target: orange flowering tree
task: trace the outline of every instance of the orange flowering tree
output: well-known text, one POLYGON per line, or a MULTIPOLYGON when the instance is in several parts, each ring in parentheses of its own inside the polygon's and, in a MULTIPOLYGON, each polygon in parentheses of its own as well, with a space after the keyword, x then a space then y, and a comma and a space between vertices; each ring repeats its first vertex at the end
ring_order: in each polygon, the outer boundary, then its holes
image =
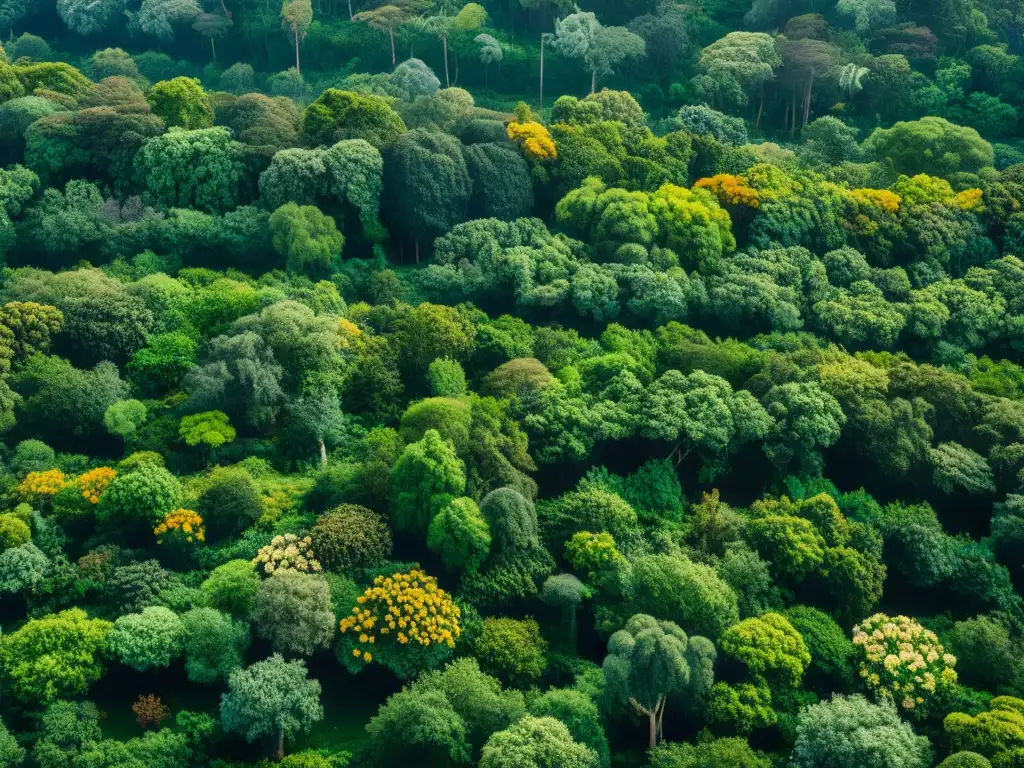
POLYGON ((81 496, 92 505, 98 504, 103 493, 117 474, 116 470, 103 466, 86 472, 79 476, 77 481, 80 488, 81 496))
POLYGON ((367 590, 357 598, 350 615, 340 622, 341 638, 337 651, 339 659, 354 673, 373 661, 383 664, 401 678, 410 678, 422 670, 435 667, 450 655, 462 631, 460 624, 461 611, 450 595, 438 586, 436 579, 417 569, 387 577, 378 576, 367 590))
POLYGON ((758 208, 760 204, 760 196, 757 190, 749 186, 748 179, 744 176, 737 176, 730 174, 718 174, 714 176, 700 179, 694 184, 695 188, 706 189, 716 196, 720 204, 732 206, 745 206, 751 208, 758 208))
POLYGON ((37 503, 50 501, 54 495, 63 489, 67 481, 66 477, 60 469, 52 469, 43 471, 29 472, 19 485, 17 490, 20 495, 28 501, 37 503))
POLYGON ((167 513, 163 521, 152 530, 158 539, 158 543, 162 544, 167 539, 186 543, 205 542, 205 530, 203 518, 193 510, 179 508, 167 513))

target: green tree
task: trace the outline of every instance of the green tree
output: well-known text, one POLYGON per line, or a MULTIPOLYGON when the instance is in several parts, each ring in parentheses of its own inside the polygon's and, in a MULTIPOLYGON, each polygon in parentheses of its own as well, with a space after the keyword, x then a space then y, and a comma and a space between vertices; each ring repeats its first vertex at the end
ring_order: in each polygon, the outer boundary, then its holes
POLYGON ((533 717, 552 717, 565 724, 574 740, 594 750, 598 757, 598 765, 605 768, 610 765, 610 752, 598 705, 583 692, 572 688, 558 689, 553 688, 531 702, 529 709, 533 717))
POLYGON ((758 111, 758 119, 763 108, 764 84, 773 79, 775 70, 783 64, 773 36, 767 34, 751 32, 731 32, 705 48, 701 52, 698 64, 705 79, 698 82, 700 89, 712 98, 712 105, 723 108, 726 95, 737 97, 738 106, 744 106, 752 92, 761 91, 761 106, 758 111))
POLYGON ((799 467, 810 474, 821 467, 823 460, 820 452, 837 441, 846 418, 837 400, 812 382, 800 383, 792 382, 778 385, 769 390, 763 399, 762 404, 770 417, 774 419, 775 424, 768 434, 763 447, 766 454, 777 466, 785 467, 795 460, 799 467))
POLYGON ((537 622, 531 618, 520 620, 508 618, 488 618, 483 621, 482 629, 474 644, 474 653, 484 669, 510 684, 528 684, 537 680, 543 673, 547 663, 545 655, 547 644, 541 635, 537 622))
POLYGON ((344 504, 320 515, 309 533, 313 553, 326 569, 344 571, 362 568, 372 568, 381 564, 390 556, 392 548, 392 538, 390 529, 381 517, 371 510, 355 504, 344 504))
POLYGON ((465 475, 464 466, 451 444, 443 440, 436 430, 428 430, 420 441, 407 445, 391 470, 388 481, 392 518, 397 528, 422 535, 426 533, 443 495, 461 496, 465 489, 465 475))
POLYGON ((183 645, 186 672, 190 682, 213 683, 222 678, 227 678, 230 673, 242 666, 244 652, 249 644, 249 628, 244 622, 234 620, 227 614, 213 608, 197 607, 182 614, 181 619, 184 630, 183 645))
POLYGON ((4 549, 0 554, 0 592, 10 592, 14 593, 30 591, 39 586, 51 571, 51 563, 45 554, 33 544, 29 542, 16 547, 4 549))
POLYGON ((896 172, 911 176, 922 173, 933 173, 939 176, 948 177, 960 172, 973 174, 993 165, 993 154, 991 145, 982 139, 974 129, 956 125, 942 118, 933 116, 910 122, 898 122, 889 129, 876 129, 865 142, 864 149, 870 156, 891 161, 896 172))
POLYGON ((328 584, 321 576, 301 572, 294 569, 280 569, 262 583, 259 591, 253 599, 251 615, 259 635, 269 641, 276 652, 288 654, 310 655, 320 648, 328 647, 335 636, 335 616, 331 609, 331 598, 328 584))
POLYGON ((162 42, 172 42, 175 37, 175 28, 192 22, 202 11, 196 0, 143 0, 137 13, 129 13, 129 26, 137 28, 146 34, 155 36, 162 42))
POLYGON ((321 687, 318 681, 309 679, 305 664, 301 661, 286 661, 277 653, 267 659, 231 673, 228 679, 228 692, 222 695, 220 708, 221 722, 226 731, 242 734, 249 743, 265 737, 272 737, 275 742, 275 757, 279 760, 283 757, 285 738, 294 738, 309 731, 324 715, 320 701, 321 687))
POLYGON ((797 718, 796 739, 791 759, 791 765, 807 768, 822 766, 858 765, 882 768, 895 768, 901 766, 920 768, 931 765, 932 753, 929 741, 926 737, 916 735, 908 723, 901 721, 892 703, 873 704, 860 695, 848 697, 836 695, 829 701, 823 701, 805 708, 797 718))
POLYGON ((195 446, 202 445, 212 449, 219 447, 234 440, 236 436, 236 431, 230 424, 228 416, 220 411, 209 411, 196 414, 183 416, 179 424, 178 435, 189 446, 195 446))
POLYGON ((194 130, 210 128, 214 125, 214 114, 208 95, 197 78, 178 77, 173 79, 156 83, 147 93, 147 99, 154 113, 163 120, 168 127, 179 127, 185 130, 194 130))
POLYGON ((728 656, 742 662, 753 675, 764 678, 781 686, 798 687, 801 681, 805 670, 811 663, 811 657, 799 632, 780 614, 769 612, 757 617, 747 619, 727 629, 719 640, 719 647, 728 656))
POLYGON ((280 13, 282 28, 292 36, 296 53, 296 72, 301 74, 299 49, 301 40, 304 39, 313 20, 313 11, 310 0, 284 0, 280 13))
POLYGON ((236 617, 247 618, 251 611, 252 602, 259 591, 262 582, 250 560, 244 559, 234 559, 216 567, 201 585, 201 589, 207 596, 211 605, 215 608, 231 614, 236 617))
POLYGON ((479 764, 480 768, 556 768, 597 768, 599 761, 597 754, 589 746, 575 742, 567 727, 561 722, 552 717, 538 717, 526 716, 508 729, 494 733, 484 746, 479 764))
POLYGON ((734 737, 714 738, 706 731, 699 735, 696 745, 683 742, 663 742, 649 753, 651 768, 701 768, 705 766, 735 766, 735 768, 769 768, 771 763, 768 757, 763 753, 753 750, 745 739, 734 737))
POLYGON ((21 765, 25 757, 25 751, 18 743, 2 721, 0 721, 0 765, 3 768, 17 768, 21 765))
POLYGON ((287 271, 314 277, 325 275, 336 270, 345 241, 344 236, 338 230, 333 218, 324 214, 315 206, 299 206, 294 203, 288 203, 275 210, 270 219, 270 227, 275 251, 286 259, 287 271))
POLYGON ((144 404, 140 401, 132 399, 117 401, 109 406, 103 415, 104 424, 110 434, 119 436, 127 442, 131 441, 138 429, 146 420, 148 413, 144 404))
POLYGON ((406 131, 406 127, 400 116, 391 108, 386 100, 378 96, 361 94, 329 88, 307 107, 302 117, 301 132, 307 146, 331 146, 342 140, 353 139, 363 139, 379 150, 390 144, 406 131))
POLYGON ((103 495, 97 509, 97 517, 115 528, 125 526, 148 527, 162 520, 167 513, 181 506, 182 488, 177 478, 162 467, 144 463, 131 471, 119 473, 110 483, 103 495))
POLYGON ((446 568, 452 571, 475 570, 485 561, 490 552, 491 534, 486 520, 473 500, 465 497, 459 497, 440 508, 431 521, 427 533, 427 547, 440 556, 446 568))
POLYGON ((713 667, 716 656, 714 644, 706 638, 697 636, 688 637, 678 625, 643 614, 635 614, 624 627, 609 638, 608 653, 603 663, 607 698, 613 702, 630 705, 635 712, 648 718, 649 726, 648 748, 654 749, 661 734, 665 707, 669 697, 687 692, 699 695, 710 689, 713 679, 713 667))
POLYGON ((140 613, 134 613, 119 617, 115 622, 109 636, 110 649, 124 664, 140 672, 156 667, 167 667, 181 655, 185 631, 181 618, 170 609, 160 606, 152 606, 143 609, 140 613))
POLYGON ((597 77, 614 74, 615 68, 624 60, 644 57, 645 51, 644 39, 623 27, 603 27, 592 12, 576 12, 556 21, 552 47, 567 58, 579 60, 591 75, 591 93, 595 93, 597 77))
POLYGON ((109 622, 89 618, 83 610, 75 608, 29 621, 18 629, 0 638, 0 670, 10 686, 8 690, 19 700, 28 704, 49 703, 59 698, 84 695, 91 684, 100 679, 104 670, 101 659, 108 646, 108 639, 112 626, 109 622))
POLYGON ((471 760, 466 723, 441 691, 412 692, 407 689, 390 697, 366 726, 376 756, 387 764, 419 763, 426 765, 466 764, 471 760))

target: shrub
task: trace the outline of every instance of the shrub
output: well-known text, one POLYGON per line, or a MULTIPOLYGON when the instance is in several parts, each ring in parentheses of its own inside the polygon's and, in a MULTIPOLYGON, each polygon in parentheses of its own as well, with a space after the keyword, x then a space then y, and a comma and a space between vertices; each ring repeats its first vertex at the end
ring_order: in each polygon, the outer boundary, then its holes
POLYGON ((541 636, 537 622, 533 619, 517 620, 509 618, 488 618, 484 620, 482 632, 475 642, 474 650, 482 668, 509 683, 528 684, 539 679, 546 666, 546 642, 541 636))
POLYGON ((312 552, 325 569, 345 571, 358 568, 367 568, 379 565, 390 556, 392 548, 391 531, 381 517, 371 510, 355 504, 345 504, 329 511, 317 519, 309 534, 312 552))

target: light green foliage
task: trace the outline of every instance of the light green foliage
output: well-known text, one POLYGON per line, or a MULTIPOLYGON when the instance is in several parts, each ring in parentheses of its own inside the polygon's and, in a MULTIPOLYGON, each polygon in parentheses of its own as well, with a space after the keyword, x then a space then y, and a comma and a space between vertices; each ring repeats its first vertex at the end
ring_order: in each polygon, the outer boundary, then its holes
POLYGON ((709 82, 703 84, 705 91, 709 85, 713 95, 719 95, 715 102, 722 103, 721 94, 734 93, 739 95, 739 106, 746 104, 748 95, 773 78, 775 69, 783 64, 773 36, 763 33, 741 32, 731 32, 703 49, 698 63, 701 70, 709 82))
POLYGON ((599 761, 597 754, 589 747, 574 741, 570 732, 563 723, 551 717, 535 717, 527 716, 506 730, 495 733, 484 746, 479 764, 481 768, 597 768, 599 761))
POLYGON ((25 755, 25 751, 17 742, 4 723, 0 720, 0 765, 3 768, 17 768, 21 765, 25 755))
POLYGON ((303 661, 286 661, 278 654, 231 673, 228 679, 228 692, 222 695, 220 709, 221 722, 226 731, 240 734, 250 743, 265 737, 274 737, 278 744, 308 732, 315 723, 323 719, 324 712, 320 702, 321 686, 319 682, 308 678, 308 672, 303 661))
POLYGON ((215 608, 232 614, 237 617, 248 617, 253 600, 260 589, 261 581, 252 563, 246 559, 234 559, 216 567, 202 584, 201 589, 207 595, 211 605, 215 608))
POLYGON ((292 655, 310 655, 318 649, 329 646, 335 635, 335 616, 331 609, 330 591, 327 582, 321 576, 301 572, 294 569, 281 569, 263 582, 253 600, 251 615, 259 635, 270 642, 275 651, 292 655))
POLYGON ((327 274, 337 266, 345 240, 331 217, 326 215, 314 206, 299 206, 294 203, 287 203, 273 213, 270 220, 270 226, 275 251, 286 259, 286 266, 289 271, 314 277, 327 274))
POLYGON ((141 613, 129 614, 116 619, 109 637, 110 649, 121 662, 141 672, 154 667, 167 667, 181 655, 185 627, 180 617, 166 607, 152 606, 143 609, 141 613))
POLYGON ((486 520, 473 500, 464 496, 453 500, 439 510, 430 523, 427 534, 427 546, 440 556, 447 569, 457 572, 466 569, 473 570, 483 563, 490 551, 491 543, 491 534, 486 520))
POLYGON ((232 139, 229 131, 221 126, 194 130, 174 129, 147 142, 135 158, 135 170, 154 202, 171 207, 196 209, 209 212, 219 212, 233 209, 240 199, 245 170, 243 160, 243 145, 232 139))
POLYGON ((780 466, 786 466, 793 462, 804 470, 810 472, 820 468, 822 461, 821 450, 830 446, 839 438, 840 430, 846 418, 838 402, 829 394, 813 383, 794 383, 776 385, 765 396, 762 403, 769 416, 776 421, 764 444, 764 451, 773 462, 780 466))
POLYGON ((533 503, 516 490, 509 488, 499 488, 488 494, 480 503, 480 509, 488 525, 495 551, 500 552, 529 549, 539 547, 538 518, 533 503))
POLYGON ((931 765, 932 753, 929 741, 926 737, 916 735, 910 725, 902 721, 891 704, 872 704, 860 695, 848 697, 837 695, 830 700, 811 705, 801 712, 797 721, 796 741, 791 759, 791 765, 806 768, 825 765, 859 765, 881 768, 924 768, 931 765))
POLYGON ((302 118, 302 133, 308 145, 315 146, 329 146, 346 139, 364 139, 378 149, 382 149, 396 140, 406 129, 401 117, 388 105, 387 101, 377 96, 360 94, 328 88, 306 110, 302 118))
POLYGON ((745 735, 755 730, 775 725, 778 721, 778 716, 773 707, 771 691, 764 680, 755 680, 754 684, 745 682, 733 685, 723 682, 715 683, 711 688, 708 699, 708 718, 710 722, 726 728, 732 732, 745 735))
POLYGON ((182 417, 177 434, 187 445, 192 446, 202 445, 211 448, 216 448, 233 441, 236 436, 236 430, 231 426, 228 416, 220 411, 210 411, 182 417))
POLYGON ((663 742, 649 753, 651 768, 704 768, 708 766, 729 766, 733 768, 769 768, 771 763, 768 757, 762 753, 751 748, 745 739, 733 737, 716 738, 703 731, 698 737, 696 745, 676 742, 663 742))
POLYGON ((598 757, 598 765, 605 768, 610 764, 610 756, 608 744, 598 707, 590 697, 578 690, 566 688, 567 689, 552 689, 531 702, 530 714, 535 717, 552 717, 565 724, 574 740, 594 750, 598 757))
POLYGON ((147 417, 147 409, 141 401, 130 399, 116 402, 109 406, 104 414, 104 424, 110 433, 118 436, 127 441, 132 439, 138 429, 145 421, 147 417))
POLYGON ((446 357, 433 360, 429 365, 427 371, 427 378, 432 394, 437 397, 444 397, 449 398, 458 397, 466 393, 466 379, 464 370, 459 362, 446 357))
POLYGON ((889 129, 876 129, 864 143, 865 151, 878 158, 890 158, 897 172, 912 175, 920 173, 933 173, 944 177, 959 172, 975 173, 993 164, 992 146, 982 139, 974 129, 958 126, 940 117, 926 117, 914 122, 899 122, 889 129))
POLYGON ((103 675, 102 654, 108 649, 108 639, 112 626, 109 622, 88 618, 83 610, 75 608, 38 619, 32 619, 17 630, 0 638, 0 670, 10 685, 9 689, 16 698, 28 704, 50 703, 58 698, 84 695, 92 683, 96 682, 103 675))
POLYGON ((179 127, 189 131, 213 127, 214 115, 208 96, 197 79, 184 77, 178 77, 170 80, 157 83, 147 92, 147 98, 154 113, 163 119, 168 127, 179 127))
POLYGON ((974 716, 961 712, 954 712, 946 716, 943 725, 952 750, 969 750, 994 759, 1005 753, 1024 748, 1024 700, 1009 696, 1000 696, 992 699, 988 711, 982 711, 974 716))
POLYGON ((692 561, 681 555, 646 555, 634 560, 631 584, 633 598, 625 609, 631 611, 643 611, 659 619, 670 621, 712 638, 718 637, 725 629, 738 622, 738 609, 736 595, 711 567, 692 561))
POLYGON ((928 451, 928 457, 934 468, 933 477, 934 485, 948 495, 958 488, 962 488, 972 494, 992 493, 995 489, 991 469, 983 456, 955 442, 948 442, 928 451))
POLYGON ((115 527, 124 525, 157 523, 162 520, 166 513, 181 506, 182 490, 179 480, 164 468, 144 463, 131 471, 119 473, 110 483, 97 508, 97 517, 115 527))
POLYGON ((443 440, 437 430, 429 429, 421 440, 406 446, 390 473, 388 483, 393 521, 398 529, 421 534, 425 534, 436 510, 437 498, 444 493, 460 497, 465 489, 465 468, 451 444, 443 440))
POLYGON ((474 652, 483 668, 509 684, 528 684, 537 680, 542 675, 547 663, 545 656, 547 644, 540 634, 538 623, 531 618, 523 620, 507 618, 486 618, 481 631, 474 644, 474 652))
POLYGON ((11 514, 0 514, 0 552, 25 545, 31 538, 31 531, 27 523, 11 514))
POLYGON ((642 38, 621 27, 603 27, 592 12, 576 12, 556 21, 555 34, 551 44, 558 52, 570 59, 577 59, 591 75, 591 94, 595 89, 596 77, 611 75, 623 60, 643 57, 645 51, 645 44, 642 38))
POLYGON ((190 681, 201 683, 213 683, 220 679, 225 678, 234 670, 243 665, 243 654, 249 643, 249 628, 244 622, 234 620, 228 615, 213 608, 192 608, 181 616, 184 633, 182 642, 186 672, 190 681))
POLYGON ((769 612, 755 618, 749 618, 727 629, 719 640, 719 646, 725 654, 743 663, 752 674, 784 686, 797 687, 801 681, 805 670, 811 662, 811 657, 799 632, 780 614, 769 612))

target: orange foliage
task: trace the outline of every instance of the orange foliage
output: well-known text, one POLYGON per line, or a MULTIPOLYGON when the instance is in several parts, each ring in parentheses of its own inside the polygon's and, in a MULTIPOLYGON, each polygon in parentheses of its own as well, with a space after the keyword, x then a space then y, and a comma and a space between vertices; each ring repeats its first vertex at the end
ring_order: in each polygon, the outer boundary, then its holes
POLYGON ((718 201, 722 204, 737 206, 741 205, 753 208, 758 208, 760 204, 758 191, 748 186, 748 179, 743 176, 736 176, 729 174, 718 174, 712 177, 702 178, 695 183, 694 187, 708 190, 717 197, 718 201))
POLYGON ((77 479, 81 489, 82 497, 86 499, 92 504, 98 504, 101 496, 117 473, 114 469, 107 467, 99 467, 83 474, 77 479))
POLYGON ((512 121, 507 125, 507 134, 509 139, 519 144, 529 158, 540 161, 547 160, 553 160, 557 158, 557 152, 555 144, 546 128, 539 123, 532 121, 521 123, 512 121))
POLYGON ((44 471, 30 472, 18 486, 18 492, 24 497, 31 499, 41 499, 51 497, 58 493, 65 486, 66 478, 63 472, 57 468, 44 471))

